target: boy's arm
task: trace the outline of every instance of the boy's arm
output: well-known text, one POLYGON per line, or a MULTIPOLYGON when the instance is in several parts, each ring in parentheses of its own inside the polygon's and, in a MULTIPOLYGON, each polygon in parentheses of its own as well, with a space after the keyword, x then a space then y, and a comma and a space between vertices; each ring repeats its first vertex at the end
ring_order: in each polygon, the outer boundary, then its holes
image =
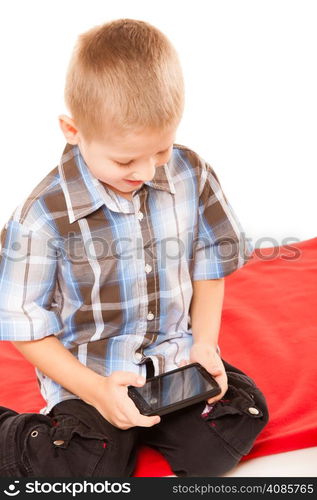
POLYGON ((90 404, 93 399, 93 394, 97 383, 98 385, 103 377, 84 365, 66 349, 56 336, 52 335, 33 341, 12 341, 12 344, 22 353, 24 357, 47 376, 71 392, 90 404))
MULTIPOLYGON (((159 421, 159 417, 148 417, 141 415, 128 394, 127 385, 142 386, 146 380, 138 381, 138 374, 124 371, 117 371, 108 376, 102 376, 81 363, 73 354, 67 350, 57 336, 63 327, 58 307, 51 307, 54 296, 58 257, 60 250, 58 244, 59 240, 49 224, 41 224, 41 229, 32 229, 12 217, 0 232, 0 265, 1 269, 0 292, 0 339, 12 342, 24 356, 28 360, 43 373, 69 391, 97 409, 106 420, 123 430, 135 426, 151 426, 159 421)), ((34 221, 40 218, 36 208, 29 218, 34 221)))
POLYGON ((160 422, 160 416, 145 416, 140 414, 127 392, 127 385, 141 386, 145 383, 145 379, 139 377, 136 373, 121 371, 114 372, 109 376, 102 376, 83 364, 65 348, 56 336, 50 335, 39 340, 29 341, 11 341, 14 345, 23 355, 29 361, 50 378, 55 381, 85 402, 95 407, 104 418, 113 425, 124 430, 136 426, 148 427, 160 422))
POLYGON ((199 280, 193 281, 193 294, 190 309, 192 336, 193 334, 193 343, 190 353, 190 362, 199 362, 216 380, 221 388, 221 392, 218 396, 208 399, 208 403, 212 403, 222 398, 228 387, 225 369, 217 349, 218 339, 220 327, 224 293, 224 278, 219 279, 199 280))
POLYGON ((195 344, 202 343, 217 348, 218 338, 220 327, 224 293, 224 278, 219 279, 197 280, 192 282, 193 286, 193 294, 190 308, 191 326, 195 344))

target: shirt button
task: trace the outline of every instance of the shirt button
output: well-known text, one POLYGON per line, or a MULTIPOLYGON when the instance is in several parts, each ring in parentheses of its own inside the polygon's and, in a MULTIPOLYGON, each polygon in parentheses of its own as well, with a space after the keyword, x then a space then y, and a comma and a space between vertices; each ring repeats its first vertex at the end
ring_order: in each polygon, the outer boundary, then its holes
POLYGON ((59 446, 64 444, 64 440, 55 440, 53 443, 54 445, 59 446))
POLYGON ((138 212, 137 215, 138 220, 142 220, 143 218, 143 213, 142 212, 138 212))
POLYGON ((140 361, 143 357, 144 356, 140 353, 136 353, 135 356, 136 359, 140 361))
POLYGON ((147 316, 147 319, 150 320, 154 319, 154 315, 151 311, 147 316))
POLYGON ((259 410, 258 409, 254 407, 249 407, 251 408, 248 408, 249 413, 253 415, 257 415, 259 414, 259 410))
POLYGON ((146 264, 145 269, 146 273, 148 273, 152 270, 152 266, 151 266, 148 264, 146 264))

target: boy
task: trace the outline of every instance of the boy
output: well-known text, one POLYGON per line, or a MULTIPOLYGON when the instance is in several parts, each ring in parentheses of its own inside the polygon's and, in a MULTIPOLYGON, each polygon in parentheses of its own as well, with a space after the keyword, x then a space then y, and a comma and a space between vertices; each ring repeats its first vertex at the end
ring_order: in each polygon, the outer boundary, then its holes
POLYGON ((137 445, 143 443, 157 448, 169 462, 175 474, 181 476, 218 476, 231 469, 250 448, 267 421, 268 415, 263 395, 250 378, 221 359, 218 342, 225 276, 242 266, 250 256, 240 224, 222 190, 215 172, 200 156, 185 146, 174 144, 176 131, 183 112, 184 100, 183 76, 176 52, 169 41, 158 29, 143 21, 120 19, 93 28, 80 36, 71 59, 66 80, 65 99, 73 117, 62 115, 58 119, 67 143, 59 165, 48 174, 14 212, 2 231, 0 307, 1 340, 10 340, 35 367, 41 392, 48 405, 37 414, 20 414, 0 406, 0 476, 54 477, 129 476, 133 474, 137 445), (221 388, 219 396, 162 417, 141 415, 127 393, 127 385, 142 386, 147 377, 168 371, 189 362, 199 362, 215 377, 221 388))

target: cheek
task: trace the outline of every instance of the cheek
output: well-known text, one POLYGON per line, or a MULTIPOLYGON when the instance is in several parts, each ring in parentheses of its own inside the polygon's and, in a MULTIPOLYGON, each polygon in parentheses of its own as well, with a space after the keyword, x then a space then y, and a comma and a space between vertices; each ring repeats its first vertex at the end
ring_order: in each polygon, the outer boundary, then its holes
POLYGON ((99 162, 97 165, 96 162, 91 170, 96 177, 101 180, 105 182, 107 182, 107 180, 120 180, 123 176, 119 169, 112 165, 110 162, 105 161, 103 162, 99 162))
POLYGON ((163 155, 158 160, 158 166, 161 166, 167 163, 170 159, 172 155, 172 150, 167 153, 163 155))

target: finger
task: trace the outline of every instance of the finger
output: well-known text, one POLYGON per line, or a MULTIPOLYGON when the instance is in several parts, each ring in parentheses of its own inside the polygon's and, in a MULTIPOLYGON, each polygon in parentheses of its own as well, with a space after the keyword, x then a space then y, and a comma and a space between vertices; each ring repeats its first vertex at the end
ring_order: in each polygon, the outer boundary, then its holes
POLYGON ((221 376, 224 372, 225 371, 223 367, 217 363, 215 363, 210 360, 209 361, 203 364, 204 368, 215 378, 221 376))
POLYGON ((161 419, 158 415, 150 416, 148 416, 142 415, 135 405, 133 401, 131 400, 132 405, 128 408, 127 407, 128 413, 127 412, 126 417, 130 422, 134 422, 133 425, 135 426, 146 427, 150 427, 159 423, 161 419))
POLYGON ((220 398, 221 400, 224 394, 224 391, 220 391, 222 392, 217 395, 211 398, 210 398, 207 400, 208 404, 212 404, 220 400, 220 398))
POLYGON ((131 385, 139 387, 140 386, 144 385, 145 381, 146 381, 145 378, 135 373, 126 371, 116 371, 112 373, 112 377, 118 385, 125 385, 123 386, 131 385))
POLYGON ((140 414, 137 425, 143 427, 150 427, 157 424, 161 421, 161 419, 158 415, 152 416, 145 416, 141 414, 140 414))
POLYGON ((221 399, 221 395, 218 396, 213 398, 208 399, 207 402, 208 404, 212 404, 216 402, 220 399, 221 399))
POLYGON ((218 367, 211 367, 210 370, 208 370, 211 375, 215 378, 221 376, 223 372, 223 370, 222 370, 218 367))
POLYGON ((136 426, 149 427, 154 425, 160 422, 161 418, 157 415, 152 416, 148 416, 142 415, 132 399, 128 397, 128 399, 124 405, 124 413, 125 421, 131 426, 136 426))
POLYGON ((208 404, 214 403, 215 402, 222 398, 227 391, 228 387, 227 382, 227 377, 225 373, 222 374, 222 375, 216 378, 216 380, 219 385, 221 389, 221 393, 207 400, 208 404))
POLYGON ((227 391, 228 385, 227 386, 228 382, 227 376, 225 372, 222 372, 220 376, 215 377, 215 379, 222 389, 226 389, 227 391))
POLYGON ((208 404, 212 404, 223 398, 224 395, 226 391, 222 391, 222 392, 218 394, 218 395, 208 399, 208 401, 207 399, 208 404))
POLYGON ((157 416, 155 420, 153 415, 153 417, 146 417, 142 416, 148 420, 144 421, 142 418, 142 420, 138 420, 137 423, 130 423, 132 422, 126 420, 123 422, 118 424, 117 427, 123 430, 126 430, 136 426, 145 427, 150 427, 159 423, 161 419, 157 416))
POLYGON ((188 363, 188 361, 187 361, 183 359, 183 361, 182 359, 178 365, 179 367, 186 366, 188 363))

